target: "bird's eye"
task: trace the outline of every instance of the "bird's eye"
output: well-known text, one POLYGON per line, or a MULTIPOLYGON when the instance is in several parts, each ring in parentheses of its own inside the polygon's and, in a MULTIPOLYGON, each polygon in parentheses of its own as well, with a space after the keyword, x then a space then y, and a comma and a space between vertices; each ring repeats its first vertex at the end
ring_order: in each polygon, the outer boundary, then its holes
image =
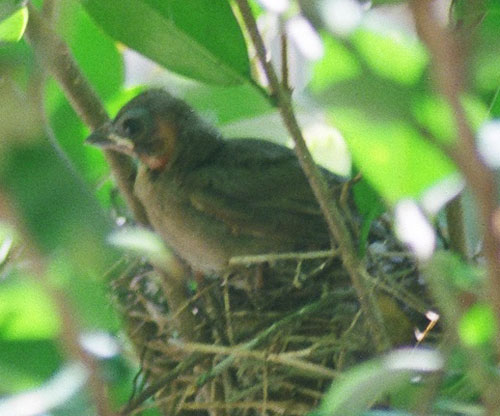
POLYGON ((144 127, 144 125, 142 121, 138 118, 135 117, 131 117, 126 119, 122 122, 122 127, 124 135, 128 137, 133 137, 139 134, 143 131, 144 127))

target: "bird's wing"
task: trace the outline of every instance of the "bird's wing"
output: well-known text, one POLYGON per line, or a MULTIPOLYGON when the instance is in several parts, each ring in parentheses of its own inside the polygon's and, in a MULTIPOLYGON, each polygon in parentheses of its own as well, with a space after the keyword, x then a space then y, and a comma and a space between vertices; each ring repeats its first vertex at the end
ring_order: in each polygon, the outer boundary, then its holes
MULTIPOLYGON (((190 200, 194 207, 225 222, 234 232, 268 238, 293 240, 306 246, 311 242, 321 240, 325 244, 328 240, 327 229, 318 205, 295 155, 290 149, 266 141, 250 139, 236 139, 227 142, 215 159, 191 173, 189 177, 190 200)), ((341 185, 343 179, 325 171, 330 183, 341 185)))

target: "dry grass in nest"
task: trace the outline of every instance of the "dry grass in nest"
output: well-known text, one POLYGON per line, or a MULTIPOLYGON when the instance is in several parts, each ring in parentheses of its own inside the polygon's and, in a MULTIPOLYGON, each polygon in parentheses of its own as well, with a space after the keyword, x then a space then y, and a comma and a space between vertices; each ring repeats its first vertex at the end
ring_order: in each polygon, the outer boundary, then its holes
MULTIPOLYGON (((173 327, 161 284, 147 265, 114 281, 114 287, 119 306, 127 318, 129 335, 140 358, 145 386, 129 404, 127 414, 140 413, 147 398, 154 395, 155 403, 163 414, 230 415, 303 415, 317 407, 326 389, 342 370, 374 354, 375 348, 348 277, 338 258, 280 261, 242 268, 223 279, 207 279, 192 290, 189 307, 199 323, 197 341, 181 340, 173 327)), ((391 238, 371 243, 367 257, 372 286, 394 345, 414 343, 413 329, 425 325, 424 313, 430 308, 422 285, 418 282, 415 264, 409 255, 391 238)))

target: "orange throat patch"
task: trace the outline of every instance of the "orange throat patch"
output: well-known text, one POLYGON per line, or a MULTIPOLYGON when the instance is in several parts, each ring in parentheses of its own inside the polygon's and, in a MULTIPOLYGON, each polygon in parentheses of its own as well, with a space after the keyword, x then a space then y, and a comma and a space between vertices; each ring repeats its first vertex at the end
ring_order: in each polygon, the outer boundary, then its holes
POLYGON ((175 149, 177 132, 175 126, 159 117, 156 120, 156 127, 155 135, 160 138, 164 149, 163 153, 156 155, 141 155, 140 160, 153 171, 161 171, 165 169, 173 154, 175 149))
POLYGON ((169 160, 169 154, 167 153, 162 154, 164 155, 155 156, 141 155, 140 158, 141 162, 146 165, 150 169, 154 171, 160 171, 164 170, 169 160))

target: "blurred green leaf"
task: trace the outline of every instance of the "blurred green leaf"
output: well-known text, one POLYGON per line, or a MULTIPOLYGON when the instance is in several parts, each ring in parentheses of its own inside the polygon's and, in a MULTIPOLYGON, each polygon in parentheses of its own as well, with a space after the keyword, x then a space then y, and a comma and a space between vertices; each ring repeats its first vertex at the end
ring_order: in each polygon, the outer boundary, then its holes
POLYGON ((365 250, 371 224, 378 217, 384 212, 386 211, 386 207, 381 197, 370 184, 368 181, 362 178, 360 182, 356 183, 353 188, 353 193, 356 206, 362 216, 362 221, 361 232, 359 242, 360 255, 364 255, 365 250))
POLYGON ((24 224, 26 230, 33 239, 32 243, 44 254, 50 254, 62 249, 73 257, 75 264, 93 269, 98 269, 106 264, 111 251, 103 250, 104 239, 111 228, 111 224, 84 183, 59 157, 55 151, 47 145, 46 139, 11 147, 8 152, 4 152, 0 167, 0 175, 2 179, 2 186, 14 205, 19 218, 24 224))
POLYGON ((342 377, 334 382, 324 398, 319 410, 316 414, 323 416, 357 416, 377 401, 382 394, 389 392, 409 382, 411 377, 421 372, 436 371, 442 367, 441 357, 436 352, 428 350, 409 350, 398 350, 388 354, 383 358, 374 359, 353 368, 344 373, 342 377))
POLYGON ((59 330, 60 323, 55 309, 50 300, 39 286, 29 281, 16 279, 18 280, 6 282, 0 285, 0 338, 12 340, 17 339, 47 339, 56 337, 59 330))
POLYGON ((483 416, 487 414, 486 410, 483 405, 470 403, 467 403, 462 400, 448 400, 442 399, 436 401, 435 408, 438 411, 445 414, 455 415, 472 416, 483 416))
POLYGON ((274 110, 268 99, 254 85, 247 83, 238 86, 226 87, 207 85, 198 85, 194 88, 188 89, 184 98, 198 111, 219 125, 226 124, 240 120, 258 116, 274 110))
POLYGON ((453 0, 450 5, 451 15, 459 28, 469 30, 476 28, 489 12, 488 4, 489 0, 477 2, 476 4, 467 0, 453 0))
POLYGON ((20 9, 23 8, 27 1, 28 0, 0 0, 0 22, 5 19, 7 18, 16 12, 20 9))
MULTIPOLYGON (((47 276, 50 283, 56 288, 66 295, 68 303, 78 318, 78 324, 81 324, 82 328, 92 330, 98 329, 110 331, 115 331, 120 326, 110 300, 110 294, 108 290, 107 282, 104 278, 104 273, 109 271, 109 269, 105 269, 98 270, 94 273, 89 272, 88 268, 84 268, 75 259, 65 255, 54 256, 47 272, 47 276)), ((110 256, 106 264, 110 268, 116 258, 110 256)), ((106 247, 101 246, 100 249, 106 252, 106 247)))
POLYGON ((2 379, 0 385, 0 395, 18 392, 22 390, 36 387, 52 374, 60 366, 62 359, 55 341, 53 340, 4 340, 0 335, 0 374, 2 374, 2 379))
POLYGON ((250 78, 250 72, 245 41, 228 1, 192 0, 187 8, 184 0, 124 0, 120 2, 105 2, 98 0, 80 0, 89 13, 102 28, 114 38, 169 69, 180 74, 205 82, 224 85, 238 84, 250 78))
MULTIPOLYGON (((448 103, 442 97, 436 96, 422 96, 414 98, 413 111, 416 119, 420 125, 430 132, 434 138, 446 144, 451 144, 457 138, 457 132, 455 122, 455 117, 448 103)), ((488 116, 488 108, 477 98, 470 95, 465 95, 461 101, 468 120, 473 130, 477 130, 483 122, 487 120, 488 116)))
POLYGON ((349 146, 356 164, 363 167, 363 175, 376 190, 390 203, 394 203, 403 198, 418 198, 430 186, 455 171, 455 167, 443 153, 420 136, 418 132, 408 124, 397 121, 387 122, 368 119, 359 111, 353 110, 349 112, 335 112, 331 115, 333 122, 341 131, 349 146))
POLYGON ((497 333, 498 329, 498 325, 495 314, 491 306, 491 305, 478 302, 467 309, 467 310, 461 318, 459 323, 458 330, 461 339, 464 344, 471 347, 478 347, 486 344, 492 341, 497 333))
POLYGON ((414 85, 419 81, 428 62, 428 58, 425 49, 416 38, 412 38, 400 32, 395 32, 390 34, 378 33, 374 31, 363 29, 359 29, 354 34, 351 40, 370 69, 376 74, 382 78, 389 79, 405 86, 414 85))
MULTIPOLYGON (((66 406, 81 389, 83 388, 88 377, 88 370, 82 363, 73 363, 65 366, 49 379, 44 381, 42 385, 30 391, 22 392, 12 396, 0 399, 0 414, 5 415, 34 415, 45 414, 52 411, 55 408, 66 406)), ((72 411, 66 414, 78 415, 79 412, 72 411)), ((89 414, 89 408, 85 414, 89 414)))
POLYGON ((318 102, 326 107, 329 111, 334 112, 341 110, 353 108, 370 116, 371 118, 381 120, 392 120, 396 118, 409 121, 412 117, 411 112, 411 106, 414 90, 390 80, 380 78, 372 74, 363 74, 362 76, 345 81, 338 82, 319 92, 316 96, 318 102))
POLYGON ((358 77, 361 73, 361 67, 355 55, 345 46, 338 40, 330 36, 322 36, 325 52, 323 58, 314 65, 313 76, 310 85, 312 91, 317 93, 324 90, 327 87, 337 82, 349 80, 358 77))
POLYGON ((471 2, 463 1, 455 2, 458 8, 464 8, 466 17, 466 27, 461 29, 468 33, 474 34, 474 47, 470 49, 473 55, 471 68, 477 86, 484 91, 495 91, 500 85, 500 69, 498 63, 500 56, 500 39, 498 35, 500 32, 500 3, 496 0, 485 0, 477 5, 467 4, 471 2))
POLYGON ((0 46, 4 42, 16 42, 20 40, 24 33, 26 26, 28 18, 28 13, 26 7, 24 7, 14 12, 12 15, 11 15, 5 19, 0 21, 0 46))

